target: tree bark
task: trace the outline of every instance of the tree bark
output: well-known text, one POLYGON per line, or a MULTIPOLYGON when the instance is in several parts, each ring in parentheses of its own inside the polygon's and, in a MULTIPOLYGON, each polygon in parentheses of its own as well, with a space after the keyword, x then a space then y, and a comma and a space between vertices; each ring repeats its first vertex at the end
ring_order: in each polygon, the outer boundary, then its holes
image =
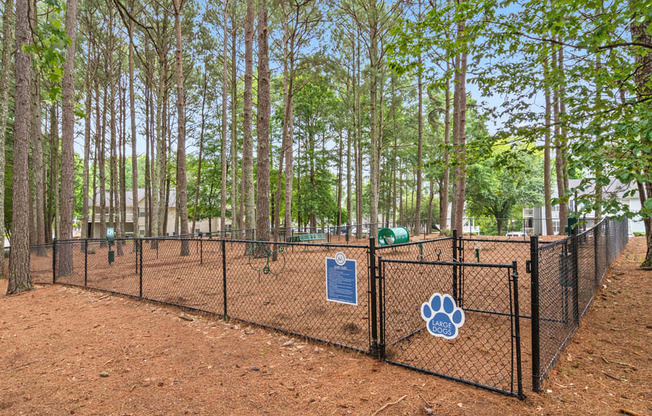
MULTIPOLYGON (((462 234, 463 226, 466 180, 466 150, 465 145, 466 139, 465 134, 466 112, 466 81, 467 59, 467 52, 460 52, 459 59, 455 76, 454 103, 456 116, 453 121, 453 131, 455 147, 455 178, 456 184, 455 207, 455 218, 454 227, 462 234)), ((458 23, 457 30, 459 39, 461 39, 465 30, 465 21, 463 20, 458 23)))
MULTIPOLYGON (((450 80, 448 76, 446 78, 445 103, 444 126, 444 143, 443 156, 444 172, 442 181, 442 185, 440 188, 440 205, 439 210, 440 222, 439 220, 440 230, 448 229, 448 212, 449 198, 450 176, 450 159, 449 155, 450 135, 450 110, 451 104, 450 95, 450 80)), ((447 59, 447 71, 450 71, 450 61, 447 59)))
MULTIPOLYGON (((82 213, 81 238, 88 238, 89 210, 89 171, 91 138, 92 108, 92 92, 96 65, 92 62, 91 51, 91 43, 90 39, 88 43, 87 62, 86 85, 85 119, 84 140, 83 180, 82 191, 82 213)), ((85 249, 82 244, 79 249, 83 252, 85 249)), ((95 188, 92 192, 95 193, 95 188)))
MULTIPOLYGON (((253 230, 255 226, 254 211, 253 160, 253 134, 252 130, 253 116, 253 46, 254 4, 253 0, 247 0, 245 27, 245 64, 244 87, 243 158, 243 191, 245 222, 244 222, 246 230, 253 230)), ((245 237, 253 239, 253 233, 245 237)))
POLYGON ((552 215, 552 205, 551 200, 552 196, 551 187, 551 171, 550 167, 551 159, 550 149, 551 141, 550 133, 551 113, 551 102, 550 89, 548 85, 549 79, 549 74, 548 59, 546 55, 544 59, 545 104, 545 125, 544 164, 544 196, 545 200, 544 205, 545 215, 546 235, 553 235, 554 231, 552 215))
MULTIPOLYGON (((175 15, 176 53, 177 87, 177 123, 178 127, 177 148, 177 185, 176 190, 179 200, 180 228, 180 234, 185 236, 189 233, 188 224, 187 197, 186 160, 185 137, 185 115, 184 111, 185 99, 184 80, 182 52, 181 14, 182 0, 174 0, 175 15)), ((180 256, 185 256, 189 255, 189 241, 182 240, 180 256)))
MULTIPOLYGON (((62 102, 62 141, 61 164, 61 208, 60 231, 62 239, 71 239, 73 230, 74 180, 74 62, 77 26, 77 0, 68 0, 66 9, 65 22, 66 35, 70 40, 67 50, 63 71, 62 102)), ((59 251, 59 276, 67 276, 73 274, 73 259, 72 244, 62 244, 59 251)))
POLYGON ((31 168, 34 185, 34 205, 35 233, 32 239, 34 243, 39 246, 36 250, 36 255, 42 257, 47 255, 43 245, 45 241, 45 189, 43 171, 43 138, 41 122, 41 102, 40 75, 37 71, 33 69, 32 101, 31 126, 32 154, 32 161, 31 168))
POLYGON ((231 42, 232 46, 231 51, 231 138, 231 216, 232 226, 238 229, 242 229, 242 210, 237 210, 238 206, 238 157, 237 118, 237 46, 237 27, 236 23, 237 7, 236 1, 233 1, 231 21, 231 42))
POLYGON ((29 0, 16 0, 15 42, 15 120, 14 124, 13 203, 10 264, 7 294, 13 294, 32 289, 30 270, 29 235, 28 215, 30 210, 29 203, 29 169, 28 165, 29 143, 30 107, 30 80, 31 56, 22 49, 30 43, 30 34, 28 16, 29 0))
MULTIPOLYGON (((198 206, 199 192, 201 181, 201 174, 203 151, 205 124, 205 109, 207 85, 206 72, 206 68, 204 67, 203 85, 202 92, 201 120, 198 162, 197 176, 194 203, 194 212, 191 232, 194 234, 198 215, 198 206)), ((221 170, 225 169, 224 164, 221 170)))
POLYGON ((258 89, 257 134, 257 194, 256 217, 257 239, 267 239, 267 234, 270 228, 270 185, 269 181, 270 169, 269 153, 270 149, 270 80, 268 38, 268 21, 267 0, 259 0, 258 5, 258 89))
MULTIPOLYGON (((137 143, 136 115, 134 66, 134 46, 133 41, 134 25, 134 21, 130 19, 128 28, 129 44, 129 88, 130 110, 131 144, 132 168, 132 217, 134 238, 140 237, 139 215, 138 184, 138 166, 137 143)), ((134 9, 134 0, 131 0, 130 7, 132 14, 134 9)), ((134 251, 137 250, 137 246, 134 242, 134 251)))
POLYGON ((9 77, 11 66, 11 50, 13 38, 12 28, 14 27, 14 7, 13 0, 6 0, 5 3, 3 17, 3 40, 0 65, 2 65, 0 75, 0 238, 2 238, 2 252, 0 256, 0 278, 4 278, 5 274, 5 257, 4 253, 5 219, 4 205, 5 195, 5 145, 9 97, 9 77))
POLYGON ((224 0, 223 21, 223 63, 222 96, 222 137, 221 156, 222 168, 221 177, 222 181, 221 198, 221 225, 220 229, 222 234, 225 238, 226 222, 227 187, 227 172, 228 168, 227 161, 227 138, 228 134, 227 117, 228 93, 228 35, 227 24, 228 8, 227 10, 228 1, 224 0))

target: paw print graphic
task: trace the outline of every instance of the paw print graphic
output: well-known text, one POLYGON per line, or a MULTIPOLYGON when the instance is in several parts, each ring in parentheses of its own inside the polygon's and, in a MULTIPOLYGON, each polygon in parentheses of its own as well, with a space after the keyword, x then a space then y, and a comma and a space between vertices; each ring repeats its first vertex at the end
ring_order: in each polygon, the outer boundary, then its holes
POLYGON ((465 315, 463 310, 457 307, 455 301, 450 295, 434 293, 428 302, 424 303, 421 308, 421 316, 426 321, 428 330, 431 335, 444 338, 450 340, 458 336, 459 330, 463 325, 465 321, 465 315))

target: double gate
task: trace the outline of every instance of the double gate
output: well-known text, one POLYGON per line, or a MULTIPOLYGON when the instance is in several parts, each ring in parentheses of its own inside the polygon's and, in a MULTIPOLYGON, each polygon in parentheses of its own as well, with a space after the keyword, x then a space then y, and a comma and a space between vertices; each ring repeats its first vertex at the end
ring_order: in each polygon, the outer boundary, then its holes
POLYGON ((467 263, 457 257, 451 261, 430 261, 395 259, 386 259, 379 257, 377 263, 377 319, 371 319, 371 324, 377 326, 377 343, 377 355, 384 361, 422 372, 432 374, 521 398, 523 398, 521 360, 517 262, 506 264, 467 263))

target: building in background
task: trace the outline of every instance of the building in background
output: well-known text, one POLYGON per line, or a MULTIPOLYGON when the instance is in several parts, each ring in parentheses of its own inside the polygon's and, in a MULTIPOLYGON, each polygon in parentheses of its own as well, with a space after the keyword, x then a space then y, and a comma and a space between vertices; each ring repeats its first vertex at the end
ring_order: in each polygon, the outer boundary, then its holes
MULTIPOLYGON (((174 227, 179 225, 175 220, 177 215, 176 202, 176 189, 170 189, 167 207, 167 221, 164 236, 170 236, 178 234, 174 227)), ((100 207, 99 191, 96 196, 95 207, 95 215, 89 223, 89 237, 101 238, 100 207)), ((194 234, 220 231, 220 222, 219 218, 198 220, 195 226, 194 234)), ((126 213, 125 234, 129 236, 133 235, 134 226, 133 215, 133 199, 131 190, 126 192, 126 213)), ((145 189, 138 189, 138 205, 139 209, 138 220, 140 238, 145 236, 145 189)), ((109 209, 108 205, 109 197, 109 193, 107 190, 106 195, 107 205, 105 209, 105 217, 108 227, 109 221, 109 209)), ((227 218, 227 230, 231 228, 231 220, 227 218)), ((89 198, 89 209, 92 210, 93 201, 89 198)), ((189 218, 189 225, 192 226, 192 218, 189 218)), ((89 216, 93 213, 90 211, 89 216)))
MULTIPOLYGON (((616 198, 620 200, 621 204, 629 207, 629 211, 634 212, 640 211, 641 205, 636 186, 633 184, 623 184, 616 179, 612 178, 610 183, 603 188, 604 200, 616 198), (632 190, 637 191, 632 195, 624 195, 632 190)), ((544 207, 531 207, 523 209, 523 214, 525 221, 525 230, 528 234, 547 235, 545 211, 544 207)), ((645 226, 641 218, 635 219, 629 221, 629 234, 633 235, 634 232, 645 232, 645 226)), ((553 234, 560 234, 559 223, 559 205, 553 205, 552 210, 553 234)), ((595 212, 584 214, 584 224, 588 229, 594 225, 595 212)), ((575 199, 573 194, 569 199, 569 211, 572 212, 576 210, 575 199)), ((581 181, 580 179, 570 179, 569 184, 571 189, 577 187, 581 181)), ((595 192, 592 185, 585 192, 590 194, 595 192)), ((555 198, 558 196, 556 188, 554 188, 552 197, 555 198)), ((560 231, 564 233, 565 229, 560 231)))

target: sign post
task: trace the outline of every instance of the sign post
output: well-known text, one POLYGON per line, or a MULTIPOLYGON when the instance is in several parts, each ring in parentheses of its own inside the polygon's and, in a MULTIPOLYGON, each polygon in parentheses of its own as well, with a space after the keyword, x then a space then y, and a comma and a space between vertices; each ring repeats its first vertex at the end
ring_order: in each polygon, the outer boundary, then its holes
POLYGON ((110 264, 114 262, 115 260, 115 253, 111 248, 114 243, 114 235, 115 237, 114 228, 112 227, 108 227, 107 230, 107 237, 109 250, 108 253, 108 263, 110 264))

